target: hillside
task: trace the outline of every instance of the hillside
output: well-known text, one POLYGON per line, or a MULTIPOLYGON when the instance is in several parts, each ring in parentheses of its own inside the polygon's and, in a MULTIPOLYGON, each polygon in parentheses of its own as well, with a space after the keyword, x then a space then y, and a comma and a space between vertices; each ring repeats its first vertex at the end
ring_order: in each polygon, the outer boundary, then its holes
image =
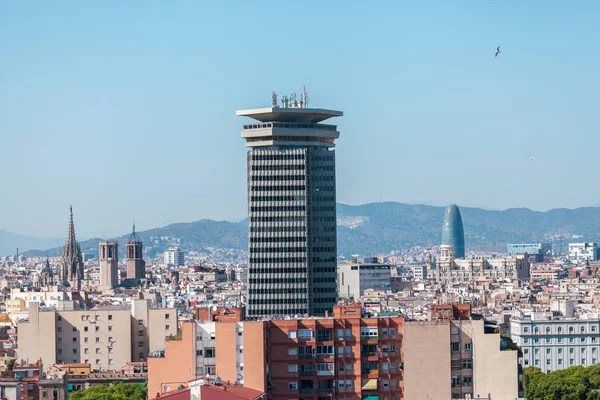
MULTIPOLYGON (((367 254, 387 253, 392 250, 406 249, 418 245, 428 246, 438 244, 441 239, 441 228, 445 207, 439 207, 388 202, 384 203, 373 203, 357 206, 338 204, 338 249, 340 254, 348 255, 354 253, 367 254)), ((597 228, 600 224, 600 208, 592 207, 573 209, 556 209, 545 212, 539 212, 521 208, 498 211, 461 207, 467 248, 503 251, 507 243, 543 241, 545 235, 552 235, 558 232, 582 235, 584 240, 599 240, 600 236, 597 228)), ((171 245, 174 238, 180 239, 179 246, 185 250, 201 251, 209 247, 242 250, 247 249, 247 220, 236 223, 219 221, 201 220, 195 222, 175 224, 138 233, 150 251, 148 255, 152 256, 161 252, 171 245)), ((82 250, 92 256, 96 253, 100 238, 82 242, 82 250)), ((45 251, 31 251, 25 255, 60 255, 60 247, 45 251)), ((127 234, 119 237, 120 251, 124 251, 124 243, 130 238, 127 234)))

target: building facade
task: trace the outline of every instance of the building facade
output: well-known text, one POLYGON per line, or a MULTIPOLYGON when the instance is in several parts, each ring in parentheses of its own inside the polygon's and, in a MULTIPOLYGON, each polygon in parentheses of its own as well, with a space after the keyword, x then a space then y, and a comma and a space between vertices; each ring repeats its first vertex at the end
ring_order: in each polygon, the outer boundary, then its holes
POLYGON ((134 223, 132 233, 129 240, 126 244, 126 267, 127 279, 133 282, 134 285, 138 285, 141 280, 145 278, 145 262, 143 259, 143 244, 141 240, 139 240, 135 230, 135 225, 134 223))
POLYGON ((357 298, 363 296, 366 289, 382 290, 386 291, 391 289, 391 277, 390 272, 391 266, 388 264, 379 264, 375 258, 373 262, 360 262, 357 260, 350 260, 344 263, 339 263, 337 267, 338 275, 338 296, 357 298))
POLYGON ((545 256, 549 256, 552 255, 552 243, 528 243, 524 244, 507 244, 507 256, 510 257, 527 254, 533 258, 532 262, 543 262, 545 256))
POLYGON ((145 308, 150 309, 148 300, 135 300, 136 304, 132 308, 118 307, 106 307, 87 310, 67 310, 61 311, 40 309, 38 303, 30 302, 28 320, 19 322, 17 326, 17 342, 19 357, 24 360, 41 360, 46 365, 65 363, 90 363, 94 370, 114 370, 129 362, 145 360, 147 353, 164 348, 164 338, 177 334, 177 312, 173 309, 161 309, 153 310, 157 318, 139 317, 148 314, 139 310, 145 308))
POLYGON ((451 204, 446 209, 443 222, 442 237, 442 245, 448 245, 454 247, 454 258, 465 258, 465 244, 463 224, 460 211, 455 204, 451 204))
POLYGON ((336 125, 321 123, 332 117, 343 116, 342 112, 322 109, 305 108, 306 104, 284 98, 281 106, 277 106, 277 96, 273 93, 273 105, 269 108, 237 111, 237 115, 252 118, 255 122, 244 125, 241 134, 250 149, 247 156, 248 176, 249 248, 248 297, 248 316, 260 317, 278 314, 295 315, 299 314, 322 315, 331 310, 337 299, 336 274, 337 247, 336 238, 336 208, 334 140, 339 137, 336 125))
POLYGON ((586 367, 599 363, 600 357, 600 320, 597 314, 589 315, 582 318, 576 318, 572 316, 557 316, 556 312, 536 313, 525 315, 513 316, 510 320, 510 334, 513 341, 522 349, 523 355, 519 361, 523 367, 536 367, 547 373, 579 365, 586 367))
POLYGON ((101 241, 99 244, 99 258, 100 280, 100 287, 104 289, 113 289, 117 287, 119 283, 118 279, 119 275, 118 262, 119 264, 118 251, 118 241, 101 241))
POLYGON ((571 262, 576 263, 590 261, 596 261, 600 259, 600 249, 596 243, 569 243, 568 245, 569 253, 568 257, 571 262))
POLYGON ((164 263, 165 267, 172 266, 178 267, 184 265, 184 254, 182 250, 178 247, 176 247, 167 249, 164 253, 164 263))
POLYGON ((452 256, 452 246, 442 246, 442 255, 435 265, 435 270, 434 274, 436 282, 443 284, 452 284, 461 283, 483 279, 494 282, 526 280, 530 280, 530 268, 529 259, 523 255, 512 257, 493 259, 482 258, 456 259, 452 256))

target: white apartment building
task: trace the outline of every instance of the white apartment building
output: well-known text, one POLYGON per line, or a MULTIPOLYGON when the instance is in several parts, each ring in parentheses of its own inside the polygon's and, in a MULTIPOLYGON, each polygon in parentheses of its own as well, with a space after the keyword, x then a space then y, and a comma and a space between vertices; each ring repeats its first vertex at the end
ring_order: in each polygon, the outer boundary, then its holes
POLYGON ((570 261, 575 263, 589 261, 597 261, 600 257, 600 250, 598 247, 597 243, 569 243, 568 247, 569 251, 569 255, 568 257, 570 261))
POLYGON ((164 263, 165 267, 172 266, 178 267, 184 265, 184 254, 182 250, 178 247, 168 248, 164 253, 164 263))
MULTIPOLYGON (((370 289, 387 291, 391 289, 391 273, 389 264, 380 264, 376 262, 363 263, 356 260, 349 260, 348 262, 337 264, 338 282, 338 295, 358 298, 364 295, 365 290, 370 289)), ((371 261, 377 261, 375 258, 371 261)))
POLYGON ((535 312, 529 315, 513 316, 510 320, 510 334, 513 341, 522 349, 523 357, 519 359, 519 363, 524 367, 532 366, 537 367, 547 373, 577 365, 590 366, 598 363, 600 358, 600 320, 597 314, 590 314, 580 318, 557 316, 557 312, 547 312, 539 313, 535 312))
POLYGON ((427 279, 427 267, 424 265, 412 265, 410 267, 412 271, 414 278, 418 280, 423 280, 427 279))

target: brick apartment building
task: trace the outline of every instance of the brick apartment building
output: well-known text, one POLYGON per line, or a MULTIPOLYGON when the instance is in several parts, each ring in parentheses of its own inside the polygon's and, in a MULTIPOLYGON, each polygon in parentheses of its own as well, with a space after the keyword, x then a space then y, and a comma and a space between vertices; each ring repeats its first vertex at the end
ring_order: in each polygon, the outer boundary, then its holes
POLYGON ((268 399, 322 400, 326 399, 379 400, 422 399, 443 400, 491 395, 493 400, 512 400, 518 396, 517 352, 500 350, 499 334, 486 334, 483 321, 470 320, 470 307, 440 307, 434 312, 444 316, 431 321, 407 322, 401 317, 363 318, 359 305, 335 306, 331 317, 256 321, 243 321, 239 312, 202 311, 205 321, 183 322, 181 340, 167 341, 164 353, 148 360, 149 395, 161 394, 199 378, 219 376, 224 383, 265 392, 268 399))

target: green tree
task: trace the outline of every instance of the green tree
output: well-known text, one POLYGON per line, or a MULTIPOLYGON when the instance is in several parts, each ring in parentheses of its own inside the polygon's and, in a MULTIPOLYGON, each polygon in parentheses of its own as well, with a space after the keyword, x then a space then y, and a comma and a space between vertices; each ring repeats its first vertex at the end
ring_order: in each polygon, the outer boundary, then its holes
POLYGON ((590 367, 585 368, 581 366, 576 366, 546 374, 537 368, 528 367, 523 369, 523 382, 525 387, 524 394, 528 400, 551 400, 555 399, 568 400, 600 400, 600 365, 595 365, 590 367))
POLYGON ((147 389, 137 384, 130 384, 118 383, 112 386, 105 385, 97 386, 93 386, 81 392, 74 392, 69 395, 69 400, 146 400, 147 389))
POLYGON ((14 367, 15 361, 14 359, 9 359, 5 361, 6 370, 8 371, 12 371, 14 367))

